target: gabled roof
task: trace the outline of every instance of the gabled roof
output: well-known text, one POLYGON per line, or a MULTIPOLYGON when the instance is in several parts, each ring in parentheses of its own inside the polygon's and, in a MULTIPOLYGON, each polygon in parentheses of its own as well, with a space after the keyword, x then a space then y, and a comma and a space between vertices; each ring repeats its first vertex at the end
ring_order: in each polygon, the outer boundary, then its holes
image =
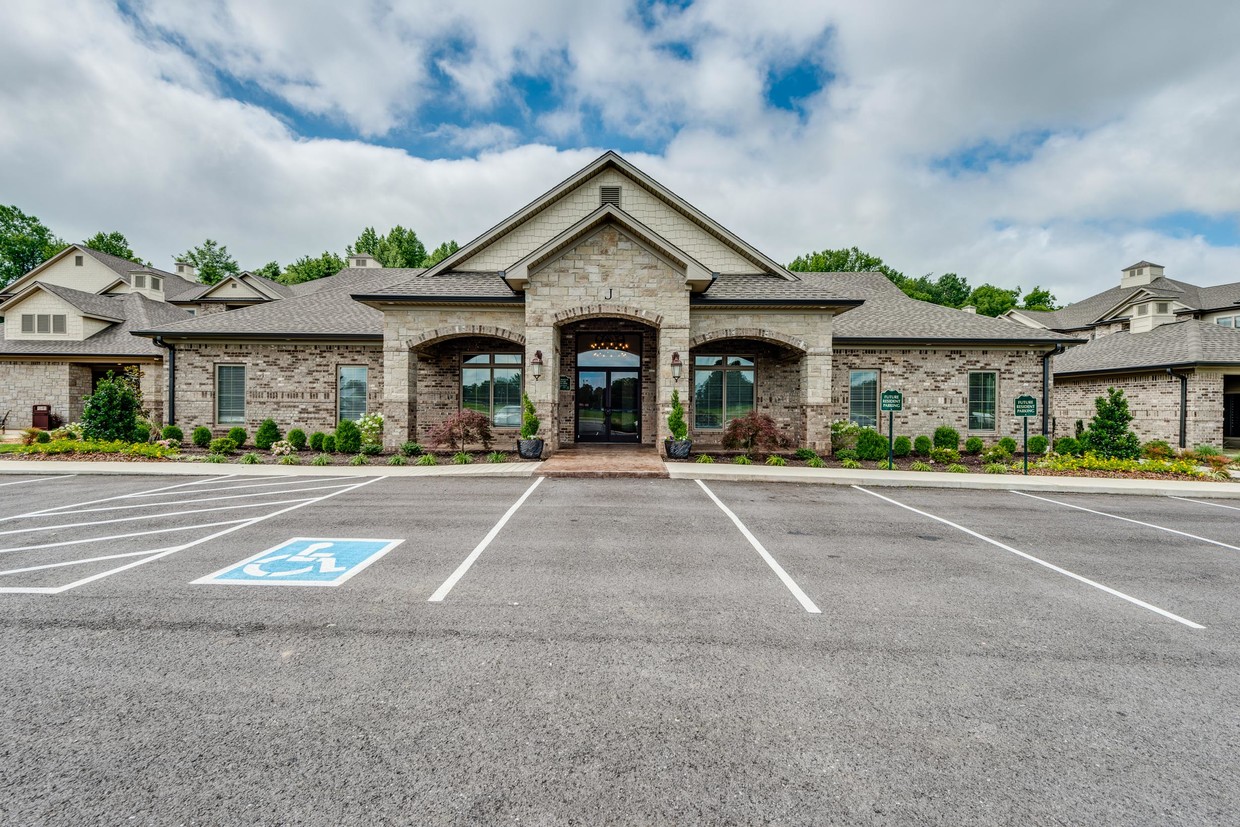
POLYGON ((1166 269, 1161 265, 1144 260, 1143 260, 1122 269, 1126 271, 1141 267, 1153 267, 1161 269, 1166 269))
POLYGON ((1056 375, 1084 374, 1163 369, 1167 367, 1185 367, 1193 365, 1221 365, 1240 364, 1240 330, 1192 319, 1162 325, 1143 333, 1120 332, 1099 337, 1085 345, 1073 348, 1055 357, 1053 369, 1056 375))
POLYGON ((188 312, 167 303, 151 299, 139 293, 132 293, 119 297, 96 297, 114 303, 121 308, 123 320, 84 340, 76 341, 44 340, 7 340, 2 337, 3 328, 0 324, 0 356, 21 357, 27 356, 92 357, 161 356, 165 351, 149 340, 132 336, 132 331, 148 327, 169 325, 189 317, 188 312))
POLYGON ((742 257, 754 263, 756 269, 790 280, 796 280, 796 276, 652 178, 613 151, 609 151, 544 194, 485 232, 427 270, 425 276, 430 277, 451 271, 491 243, 590 178, 610 168, 614 168, 632 179, 647 191, 730 248, 742 257))
POLYGON ((289 286, 249 272, 244 271, 237 274, 229 274, 215 284, 197 284, 194 291, 178 296, 174 301, 185 302, 211 301, 210 295, 229 283, 237 283, 259 294, 261 298, 257 299, 250 297, 234 297, 226 300, 240 303, 249 301, 276 300, 294 295, 289 286))
POLYGON ((34 282, 20 293, 0 305, 0 313, 18 304, 36 292, 46 292, 63 300, 86 316, 112 322, 122 321, 124 317, 123 305, 115 298, 42 282, 34 282))

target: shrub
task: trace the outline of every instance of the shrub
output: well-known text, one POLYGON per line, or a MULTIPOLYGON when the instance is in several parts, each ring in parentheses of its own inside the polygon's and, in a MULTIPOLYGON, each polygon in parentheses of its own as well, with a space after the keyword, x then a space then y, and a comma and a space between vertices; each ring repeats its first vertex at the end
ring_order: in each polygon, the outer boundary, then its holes
POLYGON ((197 447, 202 448, 208 447, 212 437, 210 429, 204 426, 198 426, 193 429, 191 436, 192 443, 197 447))
POLYGON ((489 418, 476 411, 466 409, 459 411, 433 427, 430 437, 435 445, 447 445, 454 451, 463 451, 470 443, 481 443, 484 448, 489 449, 492 441, 489 418))
POLYGON ((906 436, 899 436, 895 439, 892 451, 894 456, 900 458, 908 457, 912 451, 912 441, 906 436))
POLYGON ((1008 451, 1004 445, 997 444, 986 449, 981 455, 981 459, 985 463, 1008 462, 1012 457, 1012 453, 1008 451))
POLYGON ((779 455, 772 455, 767 457, 765 464, 769 466, 786 466, 787 463, 785 458, 779 455))
POLYGON ((832 453, 838 457, 842 450, 855 448, 857 439, 862 426, 847 420, 832 421, 831 428, 832 453))
POLYGON ((336 436, 329 434, 324 436, 322 447, 322 451, 327 454, 334 454, 337 450, 336 436))
POLYGON ((406 457, 420 456, 423 452, 423 448, 418 442, 408 441, 402 444, 399 449, 401 454, 406 457))
POLYGON ((984 442, 980 437, 972 436, 965 441, 964 453, 972 455, 980 454, 984 447, 984 442))
POLYGON ((363 442, 360 452, 368 456, 372 456, 380 454, 382 450, 382 445, 379 443, 367 442, 363 442))
POLYGON ((51 434, 47 431, 40 430, 35 437, 35 443, 45 444, 51 442, 51 434))
POLYGON ((678 441, 686 439, 688 432, 688 427, 684 417, 684 410, 680 398, 678 389, 673 388, 671 407, 667 420, 668 429, 672 439, 678 441))
POLYGON ((535 408, 528 395, 523 393, 522 396, 522 417, 520 433, 520 438, 528 440, 537 438, 537 434, 540 427, 540 419, 537 417, 535 408))
POLYGON ((267 450, 271 448, 274 443, 281 440, 282 435, 274 420, 269 418, 262 421, 255 435, 254 445, 261 450, 267 450))
POLYGON ((356 422, 345 418, 338 425, 335 432, 335 441, 338 450, 343 453, 357 454, 360 450, 362 442, 362 434, 356 422))
POLYGON ((228 431, 226 436, 234 441, 237 448, 244 446, 248 438, 248 435, 244 427, 237 426, 232 428, 228 431))
POLYGON ((1138 437, 1130 430, 1129 425, 1133 418, 1122 389, 1108 388, 1107 396, 1095 398, 1096 413, 1082 437, 1083 447, 1101 457, 1107 458, 1134 459, 1139 457, 1141 448, 1138 437))
POLYGON ((865 428, 858 434, 856 451, 858 459, 870 461, 886 460, 888 451, 888 442, 883 436, 873 429, 865 428))
POLYGON ((258 464, 260 461, 259 457, 255 452, 250 452, 245 454, 240 458, 239 462, 243 464, 258 464))
POLYGON ((739 455, 733 459, 734 464, 744 465, 748 465, 752 464, 752 459, 747 455, 739 455))
POLYGON ((22 445, 27 446, 34 444, 36 441, 41 429, 33 428, 27 428, 22 431, 21 442, 22 445))
POLYGON ((936 428, 933 438, 933 443, 934 447, 943 448, 959 449, 960 441, 959 433, 954 429, 946 425, 936 428))
POLYGON ((1078 440, 1073 437, 1062 437, 1054 441, 1053 446, 1054 453, 1064 455, 1079 455, 1082 451, 1078 440))
POLYGON ((369 461, 367 456, 362 454, 358 454, 352 457, 351 457, 348 464, 354 466, 366 465, 369 461))
POLYGON ((1208 444, 1199 444, 1194 447, 1193 452, 1199 457, 1222 456, 1222 451, 1216 447, 1208 444))
POLYGON ((753 454, 755 449, 768 451, 785 447, 788 441, 770 415, 752 410, 744 416, 732 419, 728 422, 723 435, 723 443, 726 448, 732 449, 741 448, 747 456, 753 454))
POLYGON ((1174 452, 1170 445, 1165 441, 1161 440, 1152 440, 1142 445, 1142 456, 1147 459, 1154 459, 1159 460, 1170 459, 1174 456, 1174 452))
POLYGON ((234 440, 228 437, 221 437, 210 441, 209 449, 212 454, 225 455, 231 454, 235 452, 238 446, 234 440))
POLYGON ((807 460, 808 467, 817 468, 822 468, 826 466, 825 461, 819 456, 816 455, 807 460))
POLYGON ((279 460, 279 464, 284 465, 299 465, 301 461, 299 456, 295 454, 289 454, 284 456, 279 460))
POLYGON ((175 439, 179 443, 184 441, 184 437, 182 429, 174 425, 167 425, 162 428, 161 435, 164 440, 175 439))
POLYGON ((110 370, 98 383, 94 392, 85 398, 82 416, 83 439, 91 440, 112 441, 117 440, 133 442, 140 411, 141 402, 133 386, 123 378, 115 377, 110 370))
POLYGON ((499 451, 493 451, 487 454, 486 459, 487 463, 504 463, 508 461, 508 456, 506 453, 499 451))
POLYGON ((472 463, 472 457, 467 451, 459 451, 453 454, 452 462, 455 464, 468 464, 472 463))
POLYGON ((312 450, 322 452, 324 441, 326 435, 322 432, 316 431, 309 436, 309 445, 312 450))
POLYGON ((985 473, 992 474, 1003 474, 1007 473, 1007 467, 1001 463, 990 463, 985 465, 983 469, 985 473))
POLYGON ((290 441, 284 440, 280 440, 271 444, 270 448, 273 455, 282 457, 294 454, 296 450, 290 441))
POLYGON ((143 424, 139 424, 134 427, 132 442, 137 443, 146 443, 150 442, 151 432, 150 426, 143 424))
POLYGON ((998 441, 997 445, 1001 446, 1009 455, 1013 455, 1018 451, 1019 446, 1016 440, 1011 437, 1003 437, 998 441))
MULTIPOLYGON (((910 466, 910 471, 927 472, 932 470, 934 468, 928 463, 920 460, 916 460, 910 466)), ((957 466, 962 468, 964 466, 957 466)))
POLYGON ((930 457, 933 462, 942 463, 955 463, 960 461, 960 454, 958 450, 952 448, 940 447, 936 447, 931 450, 930 457))
POLYGON ((325 466, 331 464, 331 456, 325 453, 320 453, 309 463, 314 466, 325 466))
POLYGON ((211 453, 205 457, 205 461, 211 463, 224 463, 228 461, 227 457, 223 454, 211 453))
POLYGON ((835 453, 835 457, 840 461, 851 460, 857 460, 857 451, 852 448, 845 448, 835 453))
POLYGON ((854 459, 846 459, 841 462, 842 468, 853 470, 862 468, 860 462, 854 459))
POLYGON ((1048 442, 1048 438, 1040 434, 1029 438, 1028 443, 1028 448, 1031 454, 1042 455, 1047 452, 1048 442))
POLYGON ((898 470, 898 468, 891 462, 885 459, 884 459, 876 463, 876 468, 879 470, 898 470))
POLYGON ((712 456, 708 454, 700 454, 696 457, 695 462, 703 464, 711 464, 715 462, 712 456))
POLYGON ((308 441, 307 436, 303 429, 290 429, 287 435, 287 441, 291 443, 294 448, 299 451, 304 450, 307 446, 308 441))
POLYGON ((403 466, 407 464, 407 459, 401 454, 397 453, 392 455, 387 461, 387 465, 392 466, 403 466))
POLYGON ((362 437, 362 444, 374 444, 381 445, 384 428, 384 419, 382 414, 377 412, 363 414, 357 421, 357 425, 362 437))
POLYGON ((913 450, 916 455, 920 457, 928 457, 933 446, 931 439, 928 436, 922 435, 915 438, 913 445, 913 450))
POLYGON ((795 458, 799 460, 806 461, 817 456, 817 453, 811 449, 805 448, 798 448, 794 453, 795 458))
POLYGON ((420 456, 417 461, 416 464, 420 466, 431 466, 437 464, 437 460, 434 454, 427 453, 420 456))
POLYGON ((965 465, 959 464, 952 464, 947 466, 946 471, 952 473, 968 473, 968 469, 965 465))

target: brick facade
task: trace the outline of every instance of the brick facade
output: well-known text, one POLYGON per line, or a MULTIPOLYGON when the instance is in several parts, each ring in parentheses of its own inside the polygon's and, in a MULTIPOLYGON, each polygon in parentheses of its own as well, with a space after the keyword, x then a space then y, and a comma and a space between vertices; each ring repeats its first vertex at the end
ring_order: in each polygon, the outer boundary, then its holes
MULTIPOLYGON (((506 340, 487 337, 463 337, 447 340, 416 353, 416 423, 413 439, 425 445, 431 445, 431 431, 435 426, 462 409, 462 365, 466 354, 493 353, 521 353, 522 347, 506 340)), ((497 445, 507 446, 515 441, 519 434, 519 427, 492 427, 492 434, 497 445)), ((528 382, 528 377, 523 376, 523 381, 528 382)))
MULTIPOLYGON (((1158 438, 1178 447, 1181 394, 1181 381, 1164 370, 1120 375, 1093 377, 1059 376, 1055 382, 1056 436, 1073 436, 1077 419, 1088 426, 1096 412, 1094 399, 1105 396, 1109 387, 1122 388, 1134 418, 1130 426, 1143 442, 1158 438)), ((1186 425, 1186 448, 1202 443, 1222 447, 1224 412, 1223 400, 1226 375, 1221 370, 1176 371, 1188 375, 1188 413, 1186 425)))
POLYGON ((381 411, 383 398, 383 350, 379 344, 237 343, 217 344, 185 343, 177 345, 176 408, 177 423, 185 430, 201 425, 209 426, 215 434, 222 434, 235 424, 239 424, 252 433, 265 418, 272 418, 283 431, 296 427, 308 431, 335 429, 337 422, 337 367, 343 365, 364 365, 368 368, 367 410, 381 411), (216 423, 215 367, 220 364, 246 365, 245 398, 245 422, 216 423))

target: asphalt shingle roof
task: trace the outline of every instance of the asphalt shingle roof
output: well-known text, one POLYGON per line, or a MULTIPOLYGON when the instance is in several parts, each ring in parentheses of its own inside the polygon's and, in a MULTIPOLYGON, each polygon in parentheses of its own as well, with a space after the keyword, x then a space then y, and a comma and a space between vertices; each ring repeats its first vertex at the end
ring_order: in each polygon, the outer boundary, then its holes
POLYGON ((3 338, 3 325, 0 325, 0 355, 15 356, 32 355, 95 356, 157 356, 165 352, 150 340, 132 335, 132 331, 155 326, 166 326, 190 317, 185 310, 135 293, 107 300, 120 306, 125 321, 112 325, 87 339, 78 341, 40 340, 9 340, 3 338))
POLYGON ((1190 319, 1157 327, 1150 331, 1141 333, 1121 332, 1099 337, 1087 344, 1072 348, 1055 357, 1053 365, 1055 374, 1084 373, 1147 369, 1178 365, 1201 364, 1240 364, 1240 330, 1229 328, 1210 322, 1190 319))
POLYGON ((57 296, 86 315, 100 317, 108 320, 119 321, 124 320, 125 308, 123 299, 78 290, 50 283, 35 282, 39 287, 57 296))
POLYGON ((358 291, 357 295, 411 299, 418 298, 457 297, 511 299, 517 296, 498 272, 471 272, 451 271, 427 277, 421 276, 422 270, 415 277, 403 280, 383 289, 371 291, 358 291))

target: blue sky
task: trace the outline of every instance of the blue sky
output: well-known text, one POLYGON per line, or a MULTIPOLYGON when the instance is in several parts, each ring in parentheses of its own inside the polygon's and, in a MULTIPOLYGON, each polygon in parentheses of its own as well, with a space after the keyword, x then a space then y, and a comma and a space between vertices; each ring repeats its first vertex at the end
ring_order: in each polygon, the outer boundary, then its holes
POLYGON ((1121 9, 1066 2, 998 5, 972 2, 729 0, 667 3, 534 0, 521 4, 300 0, 125 0, 13 0, 0 42, 0 155, 0 199, 33 212, 68 238, 114 229, 127 233, 142 255, 159 264, 210 235, 226 244, 245 266, 344 248, 364 226, 412 226, 428 244, 471 238, 609 148, 619 152, 779 261, 824 248, 859 246, 909 274, 957 272, 975 282, 1048 286, 1065 301, 1111 286, 1123 266, 1144 258, 1166 264, 1169 275, 1205 283, 1240 280, 1240 186, 1236 186, 1234 147, 1240 144, 1239 6, 1189 0, 1173 10, 1151 0, 1132 0, 1121 9), (1132 43, 1156 44, 1157 60, 1134 59, 1132 43))

